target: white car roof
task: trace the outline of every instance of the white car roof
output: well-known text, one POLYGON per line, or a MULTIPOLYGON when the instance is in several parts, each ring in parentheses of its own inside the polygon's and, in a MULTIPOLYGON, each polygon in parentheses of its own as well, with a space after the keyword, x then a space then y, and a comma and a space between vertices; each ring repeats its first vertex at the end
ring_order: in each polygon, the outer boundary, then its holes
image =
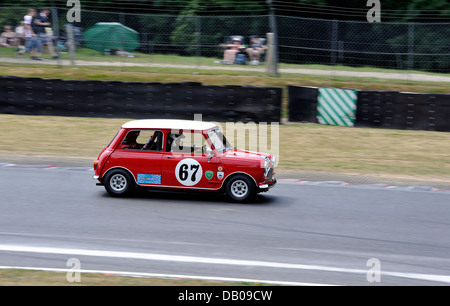
POLYGON ((159 129, 194 130, 207 130, 218 126, 213 123, 209 122, 189 120, 162 119, 144 119, 142 120, 136 120, 130 121, 122 125, 122 128, 133 129, 159 129))

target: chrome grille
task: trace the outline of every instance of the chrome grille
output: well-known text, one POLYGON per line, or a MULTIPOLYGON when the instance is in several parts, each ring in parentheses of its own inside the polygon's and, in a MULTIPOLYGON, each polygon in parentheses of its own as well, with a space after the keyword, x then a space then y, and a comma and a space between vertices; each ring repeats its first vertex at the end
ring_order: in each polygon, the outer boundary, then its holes
POLYGON ((270 181, 272 180, 274 168, 272 166, 271 169, 270 167, 266 176, 267 179, 265 180, 270 181))

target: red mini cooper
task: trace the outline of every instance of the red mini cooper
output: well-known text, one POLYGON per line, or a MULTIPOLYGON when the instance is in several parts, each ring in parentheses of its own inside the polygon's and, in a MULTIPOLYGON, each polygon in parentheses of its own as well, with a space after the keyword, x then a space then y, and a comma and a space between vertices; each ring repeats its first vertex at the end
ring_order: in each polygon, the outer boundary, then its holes
POLYGON ((274 176, 275 157, 269 154, 245 151, 232 148, 216 124, 201 121, 152 119, 131 121, 124 124, 110 144, 102 150, 98 158, 94 163, 95 179, 99 181, 96 185, 103 185, 109 194, 113 196, 127 196, 137 187, 150 188, 196 190, 212 191, 225 193, 232 201, 241 202, 251 199, 256 193, 267 191, 277 183, 274 176))

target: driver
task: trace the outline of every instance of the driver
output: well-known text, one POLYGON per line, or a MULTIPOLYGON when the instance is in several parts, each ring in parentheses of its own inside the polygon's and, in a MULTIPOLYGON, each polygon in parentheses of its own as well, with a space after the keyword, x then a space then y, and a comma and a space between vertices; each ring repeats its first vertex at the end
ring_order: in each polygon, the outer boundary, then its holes
POLYGON ((138 145, 136 141, 136 140, 140 133, 140 131, 132 131, 128 133, 122 144, 122 148, 125 149, 138 149, 138 145))
POLYGON ((155 131, 151 138, 149 140, 142 148, 142 150, 155 150, 157 145, 156 144, 156 140, 159 132, 155 131))

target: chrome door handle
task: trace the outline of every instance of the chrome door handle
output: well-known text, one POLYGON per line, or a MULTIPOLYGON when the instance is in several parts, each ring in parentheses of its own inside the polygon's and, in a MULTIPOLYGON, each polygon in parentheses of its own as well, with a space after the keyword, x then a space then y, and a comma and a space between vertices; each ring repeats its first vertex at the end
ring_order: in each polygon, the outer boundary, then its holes
POLYGON ((173 156, 169 155, 165 156, 169 159, 173 158, 173 156))

